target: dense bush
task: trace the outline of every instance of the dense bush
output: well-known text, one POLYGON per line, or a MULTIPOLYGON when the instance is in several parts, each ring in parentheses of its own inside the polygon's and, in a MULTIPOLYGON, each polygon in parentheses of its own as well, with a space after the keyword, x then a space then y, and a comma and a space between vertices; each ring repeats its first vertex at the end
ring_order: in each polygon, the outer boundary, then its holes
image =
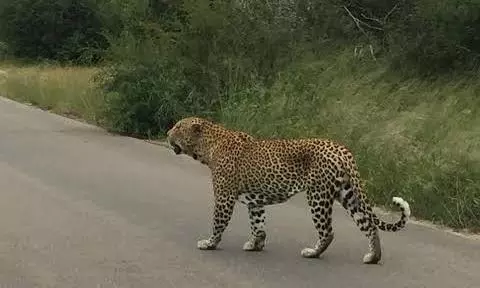
POLYGON ((366 13, 371 17, 363 16, 363 20, 370 21, 371 26, 381 28, 375 35, 381 41, 384 51, 388 52, 395 68, 416 70, 421 73, 429 75, 455 71, 460 72, 472 71, 477 73, 480 63, 480 0, 418 0, 416 1, 398 1, 383 6, 382 11, 374 13, 366 13), (372 15, 386 15, 381 17, 372 15))
POLYGON ((11 54, 16 57, 31 59, 49 59, 63 61, 70 61, 74 63, 90 63, 98 61, 101 57, 108 44, 103 34, 104 27, 95 1, 91 0, 2 0, 0 4, 0 39, 7 43, 11 54))
POLYGON ((131 69, 129 66, 121 67, 117 67, 112 73, 112 77, 110 82, 106 83, 106 112, 108 116, 108 127, 113 131, 141 137, 146 136, 156 135, 161 132, 162 128, 171 125, 174 120, 178 118, 187 101, 185 97, 188 93, 183 76, 178 70, 178 67, 173 63, 162 63, 154 60, 143 65, 136 65, 135 69, 131 69))
POLYGON ((183 5, 164 7, 162 11, 152 11, 144 14, 143 23, 135 22, 118 38, 111 42, 112 66, 106 71, 107 79, 103 84, 109 94, 114 96, 109 104, 116 108, 107 109, 107 117, 110 121, 112 129, 128 133, 163 133, 175 118, 191 114, 200 114, 215 117, 229 91, 249 86, 252 81, 268 81, 273 78, 279 70, 294 59, 302 36, 300 20, 290 17, 293 7, 286 4, 277 7, 278 12, 271 11, 263 4, 254 3, 249 6, 239 6, 224 1, 211 5, 209 0, 184 1, 183 5), (155 107, 144 109, 146 99, 155 107), (118 107, 124 107, 121 117, 116 114, 118 107), (151 14, 162 15, 155 18, 151 14), (131 104, 138 101, 138 105, 131 104))
MULTIPOLYGON (((122 16, 123 30, 110 40, 110 58, 114 64, 111 71, 118 70, 116 84, 108 86, 108 91, 117 93, 117 105, 124 99, 127 107, 137 108, 129 104, 136 96, 140 102, 146 95, 152 99, 161 95, 150 85, 139 86, 135 93, 120 87, 137 85, 139 79, 135 69, 139 69, 151 77, 168 86, 165 74, 171 69, 163 66, 175 59, 176 69, 170 78, 178 92, 165 94, 155 101, 166 101, 165 95, 176 95, 175 106, 176 111, 152 114, 156 116, 154 131, 162 132, 172 120, 166 118, 204 111, 213 116, 220 111, 222 103, 232 92, 247 89, 254 84, 262 83, 268 87, 276 78, 278 72, 295 61, 308 57, 317 58, 327 51, 348 47, 363 47, 363 55, 372 54, 370 59, 385 58, 393 69, 428 75, 437 75, 441 72, 464 71, 477 71, 480 57, 479 32, 480 0, 458 1, 440 0, 385 1, 373 0, 327 0, 322 2, 310 0, 284 1, 212 1, 208 0, 160 1, 143 0, 142 4, 128 6, 131 12, 122 16), (177 79, 182 79, 182 89, 177 84, 177 79), (158 117, 166 117, 164 121, 158 122, 158 117), (128 76, 124 71, 132 71, 128 76), (182 92, 189 96, 179 96, 182 92)), ((118 129, 146 133, 146 128, 134 128, 136 119, 130 119, 128 130, 116 121, 118 129)), ((144 120, 139 120, 138 127, 143 127, 144 120)))
POLYGON ((174 117, 201 112, 214 117, 232 92, 247 89, 259 83, 267 87, 275 81, 280 71, 295 61, 307 58, 318 59, 325 52, 347 47, 361 47, 364 55, 372 59, 383 58, 392 69, 437 76, 441 72, 476 72, 480 63, 480 0, 334 0, 316 1, 312 0, 236 1, 186 0, 181 1, 127 0, 5 0, 0 3, 0 39, 14 56, 33 59, 50 59, 78 63, 93 63, 105 58, 111 65, 105 71, 102 84, 112 98, 107 114, 113 129, 135 134, 162 133, 174 117), (137 101, 142 104, 133 105, 137 101))
POLYGON ((98 61, 112 41, 118 43, 126 31, 134 35, 137 41, 165 32, 180 33, 174 37, 181 50, 189 50, 185 56, 203 62, 212 55, 211 49, 224 55, 235 54, 236 64, 269 77, 273 70, 293 60, 291 50, 323 53, 325 47, 352 45, 359 46, 372 45, 373 56, 387 56, 395 69, 402 68, 421 72, 427 74, 456 71, 477 71, 480 63, 480 0, 334 0, 316 1, 312 0, 272 1, 218 1, 202 0, 198 1, 110 0, 6 0, 0 2, 0 41, 5 42, 14 56, 33 59, 50 59, 80 63, 98 61))

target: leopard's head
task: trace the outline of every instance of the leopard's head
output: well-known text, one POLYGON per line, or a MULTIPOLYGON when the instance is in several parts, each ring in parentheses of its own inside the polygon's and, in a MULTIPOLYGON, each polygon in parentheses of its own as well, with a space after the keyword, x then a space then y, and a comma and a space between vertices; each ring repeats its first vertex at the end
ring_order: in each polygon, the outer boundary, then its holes
POLYGON ((203 149, 202 141, 203 133, 208 121, 204 119, 196 117, 190 117, 179 120, 167 133, 167 140, 173 150, 175 154, 185 154, 190 156, 196 160, 200 158, 200 160, 205 158, 206 155, 203 155, 207 152, 203 149))

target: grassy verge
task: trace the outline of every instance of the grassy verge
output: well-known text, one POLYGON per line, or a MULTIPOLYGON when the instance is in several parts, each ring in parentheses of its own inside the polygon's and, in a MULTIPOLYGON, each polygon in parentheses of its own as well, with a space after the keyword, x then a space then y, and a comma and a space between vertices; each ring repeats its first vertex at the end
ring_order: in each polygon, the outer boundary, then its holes
POLYGON ((400 196, 411 203, 414 216, 457 228, 471 228, 478 231, 480 227, 480 116, 480 85, 477 79, 439 79, 432 81, 413 79, 402 79, 375 64, 353 60, 348 56, 340 54, 320 60, 299 63, 281 75, 271 89, 259 87, 233 94, 223 108, 223 121, 234 127, 265 136, 294 137, 318 136, 331 138, 342 142, 351 148, 357 157, 362 176, 367 180, 368 193, 375 203, 390 205, 392 196, 400 196))
MULTIPOLYGON (((414 216, 456 228, 471 228, 478 231, 480 227, 480 94, 480 85, 477 79, 439 79, 432 81, 413 79, 401 79, 375 64, 359 62, 341 54, 296 64, 281 74, 272 87, 254 86, 249 89, 229 92, 229 99, 222 103, 221 120, 228 125, 259 135, 281 137, 297 137, 316 136, 332 138, 346 144, 357 156, 362 175, 367 182, 368 193, 375 203, 389 205, 392 196, 401 196, 411 203, 414 216)), ((7 77, 0 85, 0 93, 13 99, 31 103, 58 113, 74 115, 98 124, 103 101, 102 95, 97 93, 91 81, 96 69, 45 67, 17 67, 9 65, 0 68, 7 72, 7 77)))
POLYGON ((0 68, 0 89, 0 95, 22 102, 28 103, 53 112, 75 118, 80 118, 92 123, 99 123, 103 101, 102 94, 97 91, 93 83, 92 78, 99 69, 93 68, 63 67, 59 67, 47 65, 36 65, 22 66, 11 63, 4 63, 0 68))

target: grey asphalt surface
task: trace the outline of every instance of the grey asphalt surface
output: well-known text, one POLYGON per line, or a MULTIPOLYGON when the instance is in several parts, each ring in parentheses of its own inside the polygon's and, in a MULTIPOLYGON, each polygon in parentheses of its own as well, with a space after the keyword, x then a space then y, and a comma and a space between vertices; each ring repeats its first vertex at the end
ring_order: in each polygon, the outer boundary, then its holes
POLYGON ((361 260, 367 248, 367 240, 338 206, 334 213, 335 241, 320 259, 305 259, 300 257, 300 249, 315 242, 315 232, 302 193, 286 204, 267 208, 267 246, 264 252, 243 252, 241 248, 249 233, 245 206, 237 205, 233 219, 224 235, 220 251, 201 251, 196 249, 196 241, 208 236, 211 228, 212 198, 208 169, 185 156, 176 156, 168 149, 131 138, 109 135, 103 130, 4 99, 0 99, 0 287, 217 287, 367 287, 371 288, 424 287, 480 288, 480 241, 460 237, 441 231, 410 223, 406 230, 396 233, 382 233, 383 255, 382 265, 364 265, 361 260))

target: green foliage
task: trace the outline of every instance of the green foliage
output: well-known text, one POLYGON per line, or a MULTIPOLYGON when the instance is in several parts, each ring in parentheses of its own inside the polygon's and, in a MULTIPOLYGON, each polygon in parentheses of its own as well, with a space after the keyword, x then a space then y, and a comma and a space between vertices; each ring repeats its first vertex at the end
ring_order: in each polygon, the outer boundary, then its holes
MULTIPOLYGON (((363 47, 363 55, 369 56, 367 45, 371 45, 377 59, 396 70, 430 75, 441 72, 462 71, 476 71, 478 64, 476 52, 479 48, 476 30, 477 12, 475 0, 465 2, 441 0, 441 5, 431 0, 403 1, 351 0, 329 0, 321 2, 308 0, 256 2, 193 0, 170 2, 140 1, 137 6, 130 2, 117 2, 111 0, 109 10, 119 17, 123 29, 110 34, 109 58, 114 77, 121 77, 106 89, 116 95, 116 105, 124 98, 125 108, 138 109, 130 103, 137 97, 140 102, 148 95, 149 99, 159 98, 151 103, 168 102, 177 104, 162 106, 162 113, 125 113, 118 120, 110 109, 106 116, 114 119, 116 130, 128 133, 164 133, 171 121, 170 117, 201 113, 216 117, 226 99, 235 91, 240 91, 260 84, 268 88, 278 77, 278 73, 296 61, 300 61, 311 54, 315 60, 327 51, 335 51, 342 47, 363 47), (161 98, 156 85, 143 85, 134 90, 124 90, 124 86, 137 86, 143 73, 169 87, 161 98), (119 122, 126 114, 132 117, 126 126, 119 122), (175 111, 165 112, 165 107, 174 107, 175 111), (156 127, 146 128, 145 123, 150 123, 156 127), (168 80, 164 74, 172 73, 168 80), (176 97, 168 101, 166 97, 176 97), (166 117, 161 122, 158 117, 166 117)), ((152 111, 159 107, 151 107, 152 111)))
MULTIPOLYGON (((110 94, 116 95, 109 105, 116 108, 107 109, 107 118, 111 119, 112 129, 126 133, 145 134, 165 132, 173 120, 181 116, 192 114, 200 114, 215 117, 221 106, 222 100, 230 90, 249 86, 253 79, 260 79, 265 82, 275 78, 275 73, 293 60, 296 55, 296 44, 302 36, 300 28, 296 27, 297 22, 288 17, 283 18, 269 10, 264 5, 256 4, 246 7, 239 7, 227 1, 218 3, 212 6, 208 0, 184 1, 183 5, 164 7, 162 11, 151 11, 143 13, 141 22, 136 21, 125 30, 121 36, 111 42, 111 56, 113 61, 108 74, 110 75, 105 87, 110 94), (147 98, 153 106, 146 111, 143 107, 140 114, 138 105, 132 105, 133 102, 145 103, 147 98), (151 17, 152 14, 162 16, 156 19, 151 17), (122 111, 122 116, 115 115, 118 111, 122 111), (121 106, 125 110, 117 109, 121 106)), ((288 11, 289 6, 279 8, 288 11)))
POLYGON ((396 68, 416 69, 423 74, 435 75, 446 72, 465 72, 470 71, 474 73, 478 71, 480 63, 480 0, 422 0, 415 3, 410 9, 406 10, 409 14, 401 14, 389 24, 391 31, 387 36, 391 46, 390 51, 394 54, 393 63, 396 68))
POLYGON ((112 74, 112 81, 109 82, 106 87, 107 92, 106 101, 109 128, 114 131, 136 136, 153 135, 160 133, 161 127, 165 127, 172 124, 173 120, 178 118, 182 108, 181 99, 186 94, 184 81, 174 65, 154 62, 155 63, 146 63, 142 66, 138 65, 133 70, 128 67, 117 67, 112 74))
POLYGON ((446 77, 435 81, 401 78, 384 68, 384 63, 360 63, 353 59, 348 50, 342 53, 324 54, 321 59, 301 61, 286 69, 270 87, 258 83, 247 89, 233 91, 224 103, 220 119, 230 127, 247 131, 261 137, 316 137, 329 138, 347 145, 355 154, 362 177, 367 181, 367 194, 375 203, 390 206, 392 196, 401 196, 410 203, 414 216, 457 228, 480 228, 480 183, 475 180, 480 178, 480 104, 478 79, 450 79, 446 77))
MULTIPOLYGON (((223 69, 222 65, 214 62, 231 61, 237 69, 250 70, 269 81, 273 72, 294 60, 298 51, 322 53, 327 48, 343 46, 362 46, 371 45, 375 55, 388 57, 394 70, 412 71, 427 75, 456 71, 476 73, 480 64, 480 0, 329 0, 321 1, 305 0, 283 1, 200 1, 108 0, 5 0, 0 3, 0 40, 6 43, 14 56, 32 59, 47 59, 80 63, 93 63, 99 61, 111 43, 121 43, 125 33, 132 34, 139 42, 166 32, 174 33, 173 39, 184 57, 189 57, 203 64, 215 54, 213 66, 223 69)), ((221 87, 209 87, 210 91, 221 87)))
POLYGON ((181 64, 174 60, 149 58, 141 63, 135 62, 134 68, 129 65, 117 65, 110 69, 109 77, 102 79, 106 94, 106 107, 107 125, 110 130, 139 137, 150 137, 162 134, 180 118, 186 115, 191 114, 208 116, 212 103, 205 97, 199 97, 182 73, 181 64))
POLYGON ((108 43, 102 33, 103 27, 102 22, 97 12, 97 6, 93 0, 3 0, 0 5, 0 39, 6 42, 14 57, 33 59, 46 59, 62 61, 70 61, 74 63, 92 63, 99 60, 108 43))
POLYGON ((352 22, 356 19, 357 25, 348 29, 356 29, 363 37, 363 43, 372 44, 391 60, 392 67, 396 70, 400 69, 404 71, 413 70, 423 75, 438 75, 442 73, 459 72, 477 72, 480 64, 480 0, 431 0, 397 1, 358 0, 360 1, 343 1, 344 9, 348 9, 351 13, 350 17, 352 22))

